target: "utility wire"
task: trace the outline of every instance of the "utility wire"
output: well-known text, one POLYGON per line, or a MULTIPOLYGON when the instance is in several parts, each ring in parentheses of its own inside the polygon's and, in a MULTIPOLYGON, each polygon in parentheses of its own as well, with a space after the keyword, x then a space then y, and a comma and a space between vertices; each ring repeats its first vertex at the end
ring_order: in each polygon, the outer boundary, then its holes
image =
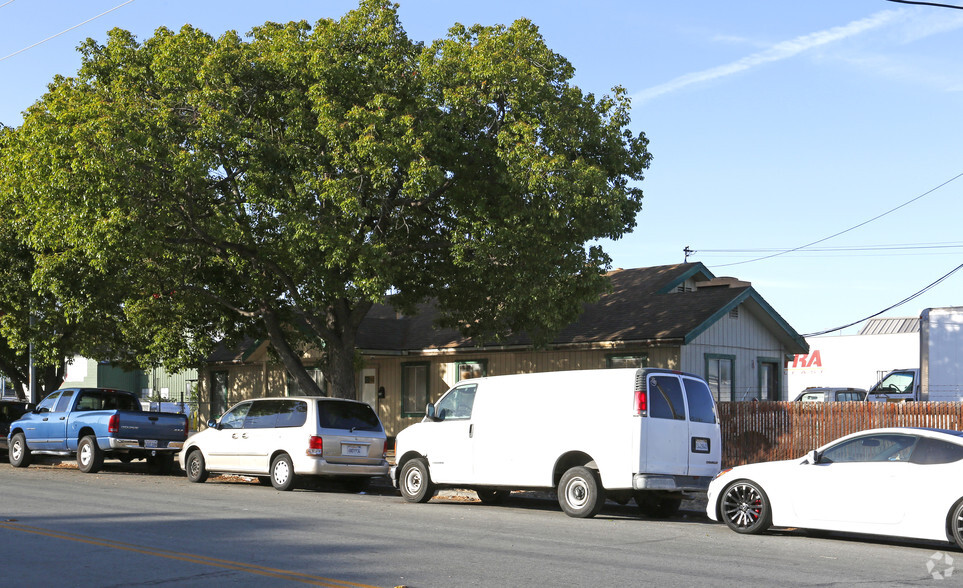
POLYGON ((14 2, 16 0, 8 0, 8 1, 2 4, 0 4, 0 8, 1 8, 10 4, 14 2))
POLYGON ((791 249, 752 259, 713 266, 713 269, 716 268, 726 267, 765 260, 804 249, 831 239, 866 225, 892 213, 926 196, 963 176, 963 172, 952 178, 914 198, 887 211, 856 225, 828 236, 804 245, 799 246, 791 249))
MULTIPOLYGON (((127 1, 71 27, 26 47, 0 58, 0 62, 12 57, 49 41, 99 18, 135 1, 136 0, 127 0, 127 1)), ((15 0, 9 0, 7 3, 8 4, 15 0)))
POLYGON ((940 7, 956 9, 963 9, 963 6, 931 2, 912 0, 887 0, 892 2, 915 5, 922 5, 940 7))
POLYGON ((826 334, 841 330, 878 316, 912 300, 920 296, 945 280, 953 274, 963 268, 963 263, 935 281, 908 297, 876 313, 869 316, 839 327, 805 335, 802 337, 812 337, 826 334))

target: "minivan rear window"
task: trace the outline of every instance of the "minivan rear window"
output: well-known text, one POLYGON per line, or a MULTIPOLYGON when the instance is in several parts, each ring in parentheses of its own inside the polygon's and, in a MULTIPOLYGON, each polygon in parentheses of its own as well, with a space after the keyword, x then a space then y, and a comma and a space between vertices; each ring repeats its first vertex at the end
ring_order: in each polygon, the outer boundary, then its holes
POLYGON ((319 423, 322 428, 331 429, 354 430, 379 432, 383 429, 376 414, 368 404, 355 402, 324 400, 318 400, 319 423))

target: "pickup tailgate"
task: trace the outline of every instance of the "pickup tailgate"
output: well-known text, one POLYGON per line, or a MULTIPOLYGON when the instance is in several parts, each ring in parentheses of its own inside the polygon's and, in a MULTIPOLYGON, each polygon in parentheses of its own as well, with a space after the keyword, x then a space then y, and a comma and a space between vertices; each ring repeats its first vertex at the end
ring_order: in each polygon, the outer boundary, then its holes
POLYGON ((172 442, 176 442, 178 449, 187 436, 185 416, 177 413, 120 411, 116 411, 118 424, 116 431, 113 436, 119 439, 139 441, 137 446, 148 448, 167 448, 172 442))

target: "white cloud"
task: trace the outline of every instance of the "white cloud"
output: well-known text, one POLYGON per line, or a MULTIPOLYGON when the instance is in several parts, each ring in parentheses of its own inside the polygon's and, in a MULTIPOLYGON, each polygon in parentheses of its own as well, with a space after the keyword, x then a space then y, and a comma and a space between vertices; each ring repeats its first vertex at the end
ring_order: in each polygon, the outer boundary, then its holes
POLYGON ((894 21, 898 17, 906 13, 902 10, 885 10, 863 19, 852 22, 846 25, 817 32, 779 43, 771 47, 728 64, 680 76, 666 83, 641 91, 633 96, 633 103, 639 104, 659 96, 673 92, 690 85, 721 78, 754 68, 761 65, 787 59, 809 50, 840 40, 856 36, 894 21))

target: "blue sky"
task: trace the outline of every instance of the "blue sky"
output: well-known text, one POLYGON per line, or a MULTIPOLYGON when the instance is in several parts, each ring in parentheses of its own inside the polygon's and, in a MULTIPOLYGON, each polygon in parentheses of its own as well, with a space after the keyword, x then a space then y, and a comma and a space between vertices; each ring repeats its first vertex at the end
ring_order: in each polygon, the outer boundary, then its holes
MULTIPOLYGON (((963 176, 963 118, 963 10, 904 5, 880 0, 812 0, 808 2, 599 0, 594 2, 408 0, 400 2, 402 23, 411 38, 427 42, 442 37, 453 23, 507 24, 521 16, 536 22, 550 47, 576 66, 575 84, 598 96, 621 84, 633 98, 633 129, 647 133, 654 158, 644 183, 644 206, 634 232, 618 242, 604 244, 617 268, 681 263, 686 246, 717 275, 746 279, 802 335, 857 321, 909 297, 963 263, 963 176), (751 260, 819 241, 817 245, 756 261, 751 260)), ((20 125, 22 111, 41 96, 55 74, 73 75, 79 66, 78 44, 88 36, 102 42, 111 27, 127 28, 144 40, 160 25, 176 29, 187 22, 216 36, 231 28, 243 33, 266 21, 337 19, 357 2, 276 0, 269 2, 153 0, 0 0, 0 123, 20 125)), ((962 270, 920 296, 883 316, 915 316, 923 307, 963 305, 962 270)))

